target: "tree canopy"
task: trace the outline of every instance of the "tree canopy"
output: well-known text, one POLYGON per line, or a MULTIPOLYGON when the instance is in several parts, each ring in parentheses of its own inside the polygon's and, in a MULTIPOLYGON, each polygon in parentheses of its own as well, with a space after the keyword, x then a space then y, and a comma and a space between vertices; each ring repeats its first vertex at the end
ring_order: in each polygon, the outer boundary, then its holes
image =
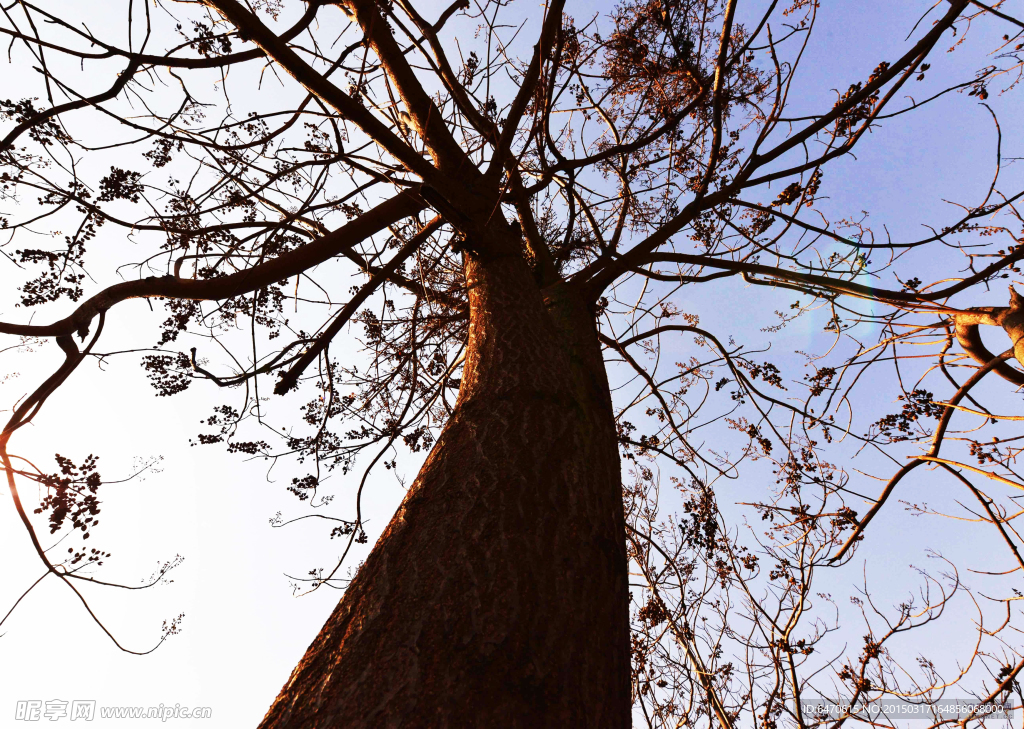
MULTIPOLYGON (((31 373, 3 390, 10 412, 0 443, 7 488, 47 579, 63 582, 118 647, 117 627, 91 611, 82 584, 108 585, 99 519, 118 453, 77 454, 74 443, 54 443, 56 466, 18 448, 18 433, 61 399, 85 364, 134 357, 159 398, 202 387, 215 403, 192 441, 286 469, 295 508, 271 526, 310 529, 339 545, 337 561, 293 580, 299 591, 348 586, 359 550, 401 539, 403 509, 383 537, 366 524, 361 502, 375 472, 404 472, 433 452, 423 479, 458 438, 457 415, 477 407, 509 408, 478 455, 501 473, 502 439, 520 425, 538 463, 584 436, 537 422, 522 388, 534 377, 542 393, 575 393, 570 419, 600 421, 607 393, 621 467, 623 518, 605 509, 628 564, 631 708, 635 725, 816 726, 825 720, 802 713, 799 698, 939 700, 944 692, 993 701, 1021 694, 1019 489, 1019 386, 1024 385, 1024 301, 1013 287, 1024 252, 1023 181, 1015 177, 1024 25, 1005 5, 962 0, 923 4, 912 28, 825 0, 625 0, 602 7, 551 0, 538 9, 503 0, 459 0, 448 6, 400 0, 193 0, 110 3, 111 23, 92 24, 86 4, 18 1, 2 7, 10 62, 35 94, 0 101, 0 252, 8 296, 0 306, 0 351, 31 373), (859 559, 914 533, 915 517, 931 522, 936 567, 917 572, 916 594, 893 606, 877 597, 859 559), (863 202, 888 164, 918 180, 897 220, 877 220, 863 202), (157 314, 152 329, 117 333, 118 352, 105 348, 107 312, 132 299, 145 299, 157 314), (884 53, 852 78, 828 78, 815 60, 861 42, 884 53), (932 655, 921 640, 939 630, 971 635, 963 655, 932 655), (957 139, 949 167, 924 137, 916 158, 901 133, 957 139), (953 169, 946 179, 956 199, 936 201, 930 174, 953 169), (57 346, 63 355, 51 371, 27 364, 57 346), (859 17, 871 38, 849 37, 842 14, 859 17), (831 596, 853 582, 863 591, 848 605, 831 596), (597 337, 604 361, 592 367, 586 337, 597 337), (792 332, 812 326, 800 345, 792 332)), ((529 541, 558 521, 538 506, 506 536, 529 541)), ((288 726, 287 686, 266 725, 288 726)), ((555 566, 571 548, 560 536, 542 550, 555 566)), ((467 526, 462 549, 488 542, 467 526)), ((376 561, 364 583, 385 580, 376 561)), ((179 630, 172 620, 157 643, 179 630)))

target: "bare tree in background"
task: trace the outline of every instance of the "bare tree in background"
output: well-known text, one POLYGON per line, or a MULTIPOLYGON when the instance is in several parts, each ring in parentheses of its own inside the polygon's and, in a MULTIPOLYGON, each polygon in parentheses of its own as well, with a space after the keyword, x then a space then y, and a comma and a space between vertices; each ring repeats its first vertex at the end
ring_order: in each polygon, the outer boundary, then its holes
POLYGON ((8 314, 0 329, 16 350, 55 340, 65 361, 16 405, 0 439, 0 455, 14 503, 48 576, 78 593, 81 582, 99 583, 104 552, 76 544, 64 559, 49 551, 50 534, 77 529, 87 538, 102 504, 98 461, 64 458, 53 474, 11 451, 12 439, 85 361, 115 356, 99 347, 108 310, 127 299, 147 298, 168 312, 160 332, 138 332, 144 370, 162 396, 197 387, 227 389, 197 440, 253 456, 296 459, 309 469, 288 488, 347 545, 339 564, 310 576, 307 587, 345 586, 344 596, 266 716, 263 727, 582 726, 819 725, 796 701, 811 694, 847 701, 893 696, 927 705, 955 684, 981 698, 1006 699, 1024 663, 1016 601, 1024 567, 1016 528, 1019 438, 1006 433, 1014 393, 1024 375, 1024 301, 1012 290, 1006 307, 980 307, 977 301, 1024 258, 1018 191, 1001 190, 997 171, 983 199, 919 240, 894 240, 859 217, 830 220, 819 210, 833 164, 872 142, 872 127, 897 123, 953 93, 979 100, 1014 87, 1021 71, 1022 24, 1003 5, 955 0, 931 7, 910 35, 878 25, 892 53, 822 109, 790 113, 804 52, 816 42, 817 1, 625 0, 601 13, 552 0, 532 19, 501 0, 416 9, 409 0, 127 2, 119 20, 94 33, 79 6, 16 1, 2 7, 14 67, 34 74, 39 98, 0 101, 0 243, 6 282, 18 275, 20 305, 45 311, 8 314), (962 493, 964 513, 1004 550, 979 569, 1003 575, 996 596, 973 597, 952 564, 922 578, 922 597, 888 610, 863 594, 864 644, 830 657, 814 650, 838 624, 814 575, 843 567, 914 469, 929 469, 962 493), (798 376, 732 339, 707 330, 682 304, 732 279, 800 298, 775 326, 825 307, 835 342, 798 376), (372 469, 395 467, 398 449, 430 452, 396 514, 351 582, 341 579, 351 545, 368 541, 359 500, 372 469), (927 659, 889 651, 893 637, 936 621, 958 591, 977 603, 977 645, 952 676, 927 659), (950 49, 970 48, 980 26, 1006 34, 983 68, 915 101, 906 90, 950 49), (749 508, 766 527, 749 528, 718 507, 718 485, 768 465, 776 479, 749 508), (97 288, 87 272, 96 236, 130 238, 139 254, 116 269, 123 281, 97 288), (880 484, 843 466, 852 444, 892 459, 880 484), (359 483, 357 500, 337 512, 323 482, 333 471, 359 483), (872 398, 899 399, 900 411, 864 421, 852 406, 872 398), (360 364, 330 347, 356 323, 366 350, 360 364), (665 513, 663 488, 683 498, 682 514, 665 513), (266 396, 272 391, 300 409, 288 419, 266 396), (1004 340, 997 356, 981 340, 986 327, 1004 340), (22 498, 31 481, 45 494, 38 504, 22 498))

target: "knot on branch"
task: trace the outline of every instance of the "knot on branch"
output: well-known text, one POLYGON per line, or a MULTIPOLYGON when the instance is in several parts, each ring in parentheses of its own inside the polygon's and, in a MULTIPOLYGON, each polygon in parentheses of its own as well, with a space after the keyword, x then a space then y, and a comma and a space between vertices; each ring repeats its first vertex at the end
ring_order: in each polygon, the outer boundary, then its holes
MULTIPOLYGON (((1009 305, 1004 308, 989 308, 968 310, 953 317, 957 339, 964 351, 979 364, 988 364, 995 356, 985 347, 978 330, 980 324, 999 326, 1004 330, 1012 342, 1014 357, 1020 364, 1024 366, 1024 298, 1010 284, 1009 289, 1010 296, 1009 305)), ((1003 378, 1019 386, 1024 384, 1024 373, 1006 363, 1000 363, 992 369, 1003 378)))
POLYGON ((1002 315, 999 322, 1013 344, 1014 355, 1018 362, 1024 365, 1024 298, 1010 285, 1010 299, 1009 306, 1002 315))

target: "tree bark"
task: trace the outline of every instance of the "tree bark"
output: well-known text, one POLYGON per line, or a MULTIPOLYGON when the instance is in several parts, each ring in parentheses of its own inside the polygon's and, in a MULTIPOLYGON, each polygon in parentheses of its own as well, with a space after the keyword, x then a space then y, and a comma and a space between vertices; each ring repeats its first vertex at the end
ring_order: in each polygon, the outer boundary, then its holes
POLYGON ((393 519, 262 722, 263 729, 346 727, 630 727, 630 672, 627 575, 620 472, 611 402, 592 310, 565 283, 541 293, 521 255, 466 256, 471 319, 467 355, 456 409, 393 519))

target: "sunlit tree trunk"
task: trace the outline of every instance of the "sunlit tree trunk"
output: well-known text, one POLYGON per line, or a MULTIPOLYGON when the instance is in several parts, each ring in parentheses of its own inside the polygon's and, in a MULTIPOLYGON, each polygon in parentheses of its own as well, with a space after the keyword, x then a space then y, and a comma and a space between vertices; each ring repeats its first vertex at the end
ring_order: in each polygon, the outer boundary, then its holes
MULTIPOLYGON (((627 727, 630 723, 628 596, 619 464, 611 403, 591 309, 563 283, 541 292, 521 255, 468 256, 466 270, 470 304, 470 329, 467 356, 456 410, 387 529, 266 716, 262 727, 627 727)), ((498 226, 499 250, 509 250, 519 242, 498 226)))

